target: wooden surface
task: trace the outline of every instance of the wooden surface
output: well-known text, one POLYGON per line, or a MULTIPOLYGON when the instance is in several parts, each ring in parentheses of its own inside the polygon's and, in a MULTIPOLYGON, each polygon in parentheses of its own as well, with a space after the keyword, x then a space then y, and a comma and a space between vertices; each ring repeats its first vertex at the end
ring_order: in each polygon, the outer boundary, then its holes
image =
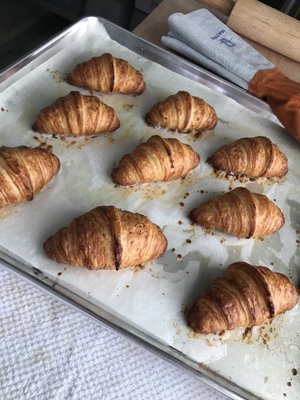
POLYGON ((199 7, 199 2, 196 0, 189 0, 185 1, 181 0, 164 0, 160 5, 155 8, 153 12, 146 17, 141 24, 137 26, 134 32, 136 34, 151 42, 163 47, 161 43, 161 35, 168 33, 168 24, 167 20, 170 15, 176 12, 188 13, 195 10, 199 7))
POLYGON ((215 10, 225 15, 225 16, 229 16, 232 11, 233 8, 236 0, 200 0, 200 3, 204 6, 215 10))
POLYGON ((239 34, 281 54, 299 63, 300 63, 300 22, 293 18, 275 9, 255 0, 237 0, 230 14, 227 24, 230 28, 239 34))
MULTIPOLYGON (((188 13, 200 8, 204 7, 215 13, 222 21, 226 23, 229 14, 232 9, 232 0, 205 0, 201 1, 195 0, 164 0, 155 8, 153 12, 144 19, 141 24, 138 25, 134 31, 134 33, 151 42, 161 47, 164 47, 161 43, 161 37, 168 32, 168 17, 172 14, 176 12, 188 13), (208 8, 207 4, 211 4, 208 8), (214 8, 211 7, 212 4, 214 8)), ((251 40, 244 38, 251 45, 283 71, 287 77, 296 81, 300 82, 300 64, 282 55, 251 40)), ((257 0, 249 0, 250 2, 257 0)))

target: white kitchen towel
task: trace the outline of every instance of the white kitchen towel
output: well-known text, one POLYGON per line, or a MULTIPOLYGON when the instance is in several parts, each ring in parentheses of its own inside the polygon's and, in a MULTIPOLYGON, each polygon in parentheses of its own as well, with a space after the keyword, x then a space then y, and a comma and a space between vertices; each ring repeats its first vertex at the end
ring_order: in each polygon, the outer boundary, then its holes
POLYGON ((168 47, 209 69, 219 75, 224 77, 229 80, 246 89, 248 88, 248 84, 258 70, 274 68, 273 64, 258 52, 217 18, 212 13, 205 9, 200 9, 188 14, 176 13, 171 15, 168 19, 169 33, 161 39, 162 43, 168 47))
POLYGON ((82 315, 78 311, 66 306, 34 286, 9 272, 0 266, 0 392, 0 400, 145 400, 223 400, 228 399, 196 379, 142 348, 82 315))

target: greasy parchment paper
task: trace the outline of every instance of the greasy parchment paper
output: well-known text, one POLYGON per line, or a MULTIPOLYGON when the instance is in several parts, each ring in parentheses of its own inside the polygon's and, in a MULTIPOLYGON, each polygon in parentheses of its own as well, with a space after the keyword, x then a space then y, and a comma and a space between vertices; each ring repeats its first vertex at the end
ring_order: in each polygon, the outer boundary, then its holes
POLYGON ((289 276, 294 283, 299 283, 300 198, 298 159, 299 147, 280 126, 247 110, 234 101, 140 56, 111 40, 101 24, 95 24, 76 37, 72 43, 0 93, 0 144, 7 146, 27 145, 35 146, 41 143, 53 146, 53 151, 61 160, 61 171, 32 201, 1 210, 0 231, 0 247, 14 254, 93 303, 164 343, 169 345, 247 390, 264 399, 300 399, 300 369, 299 306, 268 324, 255 328, 250 333, 240 329, 221 336, 203 336, 194 334, 186 325, 185 310, 228 264, 241 260, 256 265, 264 265, 289 276), (169 243, 166 253, 158 260, 136 270, 130 269, 119 271, 91 271, 58 264, 48 259, 43 252, 43 242, 58 229, 76 217, 99 205, 111 205, 146 215, 163 229, 169 243), (115 133, 87 139, 60 139, 34 133, 30 128, 39 110, 72 90, 87 91, 73 87, 64 81, 65 76, 77 63, 106 51, 123 58, 142 71, 147 85, 146 91, 141 96, 111 95, 96 94, 106 103, 113 106, 121 122, 121 126, 115 133), (205 200, 240 185, 248 187, 252 191, 265 194, 282 209, 286 220, 284 227, 277 233, 263 240, 239 239, 218 232, 208 233, 198 226, 192 226, 187 216, 190 210, 205 200), (112 167, 119 159, 154 134, 177 138, 193 147, 201 156, 201 165, 184 179, 166 183, 154 183, 125 188, 115 186, 110 177, 112 167), (289 174, 280 182, 259 182, 230 180, 216 176, 205 162, 208 156, 220 146, 241 137, 263 135, 275 141, 289 158, 289 174), (219 118, 218 127, 198 138, 145 126, 144 115, 153 104, 178 90, 185 90, 204 99, 215 108, 219 118))

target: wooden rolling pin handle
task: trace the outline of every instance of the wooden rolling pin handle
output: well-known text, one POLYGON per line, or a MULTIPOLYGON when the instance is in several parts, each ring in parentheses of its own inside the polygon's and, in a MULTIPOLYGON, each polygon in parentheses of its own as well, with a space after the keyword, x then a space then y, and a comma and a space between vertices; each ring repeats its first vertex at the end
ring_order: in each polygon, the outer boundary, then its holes
POLYGON ((237 0, 232 10, 228 19, 227 24, 232 30, 239 34, 281 54, 300 63, 300 22, 296 19, 255 0, 237 0))

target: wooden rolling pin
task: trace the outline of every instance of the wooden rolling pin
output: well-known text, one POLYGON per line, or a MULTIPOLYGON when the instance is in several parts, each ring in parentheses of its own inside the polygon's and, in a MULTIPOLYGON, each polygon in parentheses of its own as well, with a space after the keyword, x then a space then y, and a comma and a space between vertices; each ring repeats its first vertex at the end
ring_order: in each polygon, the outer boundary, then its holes
POLYGON ((293 18, 256 0, 237 0, 228 18, 227 25, 235 32, 264 46, 288 57, 296 62, 300 63, 300 22, 293 18))

